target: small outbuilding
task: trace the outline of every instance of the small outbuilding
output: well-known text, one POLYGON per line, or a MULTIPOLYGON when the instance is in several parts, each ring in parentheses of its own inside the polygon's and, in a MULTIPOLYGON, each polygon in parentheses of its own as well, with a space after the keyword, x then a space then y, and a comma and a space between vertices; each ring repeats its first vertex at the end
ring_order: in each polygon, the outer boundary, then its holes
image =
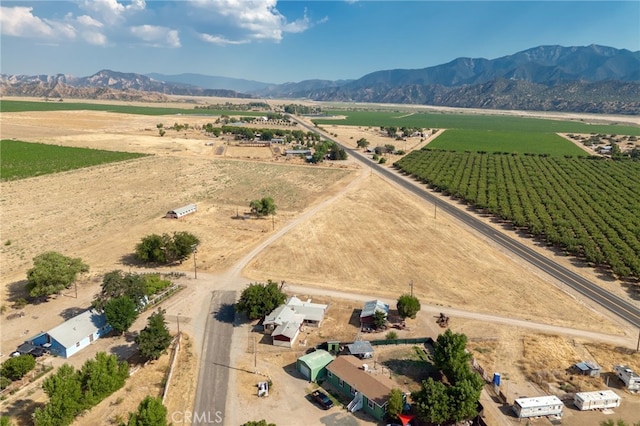
POLYGON ((606 409, 614 408, 620 406, 621 398, 614 392, 610 390, 605 390, 601 391, 585 392, 576 393, 574 397, 574 405, 579 409, 583 411, 585 410, 606 409))
POLYGON ((599 377, 601 372, 601 368, 598 364, 593 361, 585 361, 574 364, 574 367, 580 374, 585 375, 592 377, 599 377))
POLYGON ((327 374, 326 366, 336 358, 325 350, 320 349, 302 356, 296 360, 296 368, 309 382, 315 382, 319 379, 323 379, 327 374))
POLYGON ((389 305, 379 300, 373 300, 365 303, 360 315, 360 319, 361 327, 372 327, 374 322, 374 318, 375 312, 379 311, 384 313, 385 317, 389 315, 389 305))
POLYGON ((349 355, 353 355, 361 359, 365 359, 372 358, 374 350, 370 342, 365 340, 359 340, 346 345, 349 355))
POLYGON ((518 418, 523 418, 545 416, 562 416, 564 406, 561 400, 555 395, 545 396, 527 398, 516 398, 512 407, 512 408, 518 418))
POLYGON ((190 204, 173 210, 168 211, 165 216, 165 218, 169 218, 178 219, 189 214, 194 213, 198 210, 196 204, 190 204))

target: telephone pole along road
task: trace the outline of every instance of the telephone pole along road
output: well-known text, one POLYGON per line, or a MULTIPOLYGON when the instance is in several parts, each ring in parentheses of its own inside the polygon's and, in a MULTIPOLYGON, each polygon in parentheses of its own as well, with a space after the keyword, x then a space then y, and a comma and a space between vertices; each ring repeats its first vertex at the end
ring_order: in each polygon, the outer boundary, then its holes
POLYGON ((409 181, 402 176, 372 161, 356 150, 344 146, 334 139, 295 116, 289 116, 297 123, 310 131, 319 133, 328 140, 335 142, 359 162, 374 169, 380 175, 428 202, 438 206, 441 210, 454 217, 477 232, 561 282, 636 327, 640 328, 640 309, 636 306, 613 294, 603 289, 596 284, 579 275, 512 238, 497 231, 472 215, 458 208, 447 203, 438 203, 438 197, 428 192, 416 183, 409 181))

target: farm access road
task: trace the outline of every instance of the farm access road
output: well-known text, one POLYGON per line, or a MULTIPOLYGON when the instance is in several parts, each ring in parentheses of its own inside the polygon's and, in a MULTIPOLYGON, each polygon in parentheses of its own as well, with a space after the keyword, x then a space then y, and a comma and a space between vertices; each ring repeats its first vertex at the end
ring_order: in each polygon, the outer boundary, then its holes
POLYGON ((368 166, 380 176, 421 198, 455 218, 470 228, 539 269, 545 273, 619 317, 635 327, 640 328, 640 309, 633 304, 603 289, 591 281, 577 274, 549 258, 539 253, 522 243, 498 231, 470 214, 455 206, 447 203, 440 202, 438 197, 428 192, 414 181, 372 161, 358 151, 345 146, 327 134, 310 125, 305 121, 295 116, 290 116, 300 125, 311 131, 320 132, 326 138, 340 145, 354 158, 364 165, 368 166))
MULTIPOLYGON (((219 411, 218 407, 226 407, 223 416, 225 424, 238 424, 238 413, 245 413, 243 407, 238 407, 234 395, 235 372, 231 361, 244 354, 246 348, 236 342, 247 337, 239 335, 239 331, 225 324, 209 320, 225 309, 224 304, 229 303, 225 297, 224 302, 213 296, 210 302, 201 298, 202 305, 199 311, 205 315, 199 315, 190 307, 191 313, 196 321, 193 332, 197 342, 208 342, 206 347, 201 347, 200 377, 194 410, 195 413, 208 413, 213 406, 219 411), (234 331, 231 345, 221 340, 208 340, 213 336, 220 336, 220 325, 234 331), (227 370, 219 374, 212 370, 227 370)), ((248 281, 242 275, 242 270, 263 250, 322 209, 334 202, 354 187, 370 173, 365 167, 356 179, 342 189, 339 193, 311 208, 288 223, 258 245, 232 267, 222 274, 200 273, 199 281, 207 282, 207 291, 222 292, 227 295, 244 287, 248 281)), ((428 317, 444 310, 450 316, 484 321, 525 328, 543 332, 590 339, 622 346, 630 346, 634 343, 626 337, 551 325, 529 321, 479 313, 433 305, 423 305, 418 317, 432 323, 428 317)), ((374 296, 286 284, 286 291, 292 293, 327 296, 364 302, 374 296)), ((391 305, 396 301, 384 300, 391 305)))

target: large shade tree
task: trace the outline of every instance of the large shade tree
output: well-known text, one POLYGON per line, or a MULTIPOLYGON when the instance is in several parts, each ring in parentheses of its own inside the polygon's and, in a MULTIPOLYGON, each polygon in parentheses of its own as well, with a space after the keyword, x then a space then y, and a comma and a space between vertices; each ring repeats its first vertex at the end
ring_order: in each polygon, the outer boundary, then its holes
POLYGON ((266 284, 262 283, 251 283, 244 289, 238 301, 235 306, 236 311, 245 313, 249 319, 253 320, 263 318, 277 307, 286 301, 286 296, 276 282, 269 280, 266 284))
POLYGON ((78 274, 89 272, 89 266, 83 262, 80 258, 71 258, 54 251, 49 251, 36 256, 33 260, 33 266, 27 273, 27 281, 26 288, 30 296, 35 297, 46 296, 57 293, 69 287, 76 281, 78 274))
POLYGON ((415 319, 418 312, 420 311, 421 307, 420 303, 417 297, 408 294, 404 294, 399 297, 396 307, 397 305, 398 314, 404 319, 408 318, 415 319))

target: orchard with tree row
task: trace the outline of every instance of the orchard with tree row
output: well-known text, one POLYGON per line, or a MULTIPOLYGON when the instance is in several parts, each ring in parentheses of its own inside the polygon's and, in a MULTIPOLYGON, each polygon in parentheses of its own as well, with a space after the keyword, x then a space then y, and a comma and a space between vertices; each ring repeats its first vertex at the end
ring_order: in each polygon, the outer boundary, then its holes
POLYGON ((640 278, 640 184, 640 162, 607 160, 596 157, 577 158, 527 154, 468 152, 463 153, 425 149, 411 153, 395 163, 396 167, 439 192, 459 198, 478 209, 493 214, 536 237, 543 238, 547 243, 561 248, 567 252, 583 258, 593 266, 608 266, 615 275, 621 278, 640 278))

